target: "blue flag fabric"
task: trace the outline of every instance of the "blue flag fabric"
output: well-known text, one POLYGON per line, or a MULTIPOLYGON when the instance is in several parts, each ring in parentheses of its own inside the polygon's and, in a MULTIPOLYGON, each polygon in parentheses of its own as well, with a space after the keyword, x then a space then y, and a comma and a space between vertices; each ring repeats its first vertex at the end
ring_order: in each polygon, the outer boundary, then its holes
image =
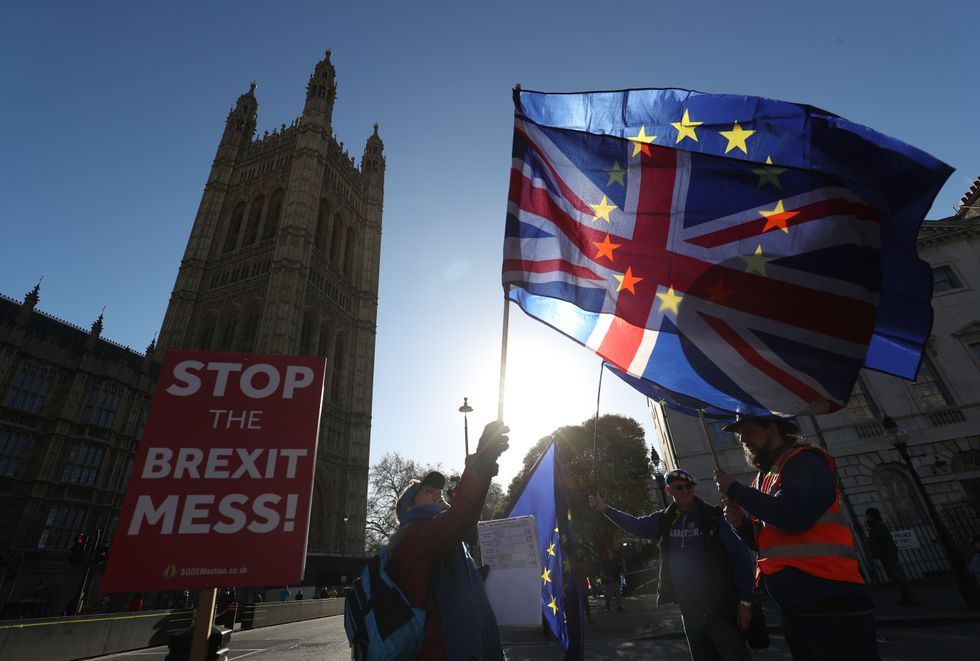
POLYGON ((576 558, 570 511, 558 464, 556 443, 553 438, 535 466, 523 491, 508 513, 508 517, 533 515, 535 519, 542 572, 541 578, 542 614, 550 629, 566 651, 565 661, 577 661, 584 658, 583 598, 580 583, 576 578, 573 566, 576 558))
POLYGON ((718 410, 792 415, 829 412, 846 404, 861 366, 913 379, 932 325, 930 268, 916 254, 917 229, 951 169, 924 152, 818 108, 762 98, 660 89, 575 94, 515 93, 515 130, 502 279, 508 297, 533 316, 595 351, 625 374, 718 410))

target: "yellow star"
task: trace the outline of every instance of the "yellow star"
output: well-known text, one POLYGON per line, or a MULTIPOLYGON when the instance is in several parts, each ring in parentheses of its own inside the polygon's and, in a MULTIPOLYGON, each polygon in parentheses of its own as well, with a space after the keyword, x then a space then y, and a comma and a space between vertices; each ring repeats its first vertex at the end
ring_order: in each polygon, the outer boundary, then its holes
POLYGON ((567 519, 568 521, 572 521, 572 517, 571 512, 569 509, 567 512, 567 519))
POLYGON ((589 206, 593 208, 595 212, 595 219, 604 219, 607 223, 611 222, 609 216, 611 211, 618 209, 616 205, 608 202, 607 198, 604 194, 602 200, 599 204, 590 204, 589 206))
POLYGON ((551 543, 547 549, 547 553, 552 556, 556 555, 554 551, 555 543, 551 543))
POLYGON ((757 248, 752 256, 740 256, 747 264, 746 272, 751 273, 757 273, 763 276, 767 275, 766 274, 765 264, 775 258, 773 257, 764 256, 762 250, 761 245, 758 245, 757 248))
POLYGON ((759 214, 768 219, 762 231, 764 233, 772 229, 780 229, 785 233, 789 234, 788 221, 800 213, 797 211, 785 211, 782 200, 778 200, 776 207, 772 210, 760 210, 759 214))
POLYGON ((772 161, 771 156, 767 156, 766 162, 769 167, 756 168, 751 171, 760 177, 757 187, 760 187, 766 183, 769 183, 777 187, 782 187, 778 176, 787 170, 784 168, 772 167, 772 161))
POLYGON ((688 110, 685 108, 681 121, 670 124, 679 132, 675 144, 681 142, 685 137, 689 137, 698 143, 698 138, 695 132, 695 128, 704 122, 694 122, 690 120, 688 110))
POLYGON ((734 125, 731 131, 720 131, 719 133, 729 141, 725 150, 726 154, 733 149, 737 148, 743 151, 747 155, 746 139, 755 133, 755 130, 745 130, 741 128, 738 122, 734 122, 734 125))
POLYGON ((607 184, 608 185, 615 183, 625 186, 624 176, 627 170, 621 167, 617 160, 611 169, 602 170, 610 175, 607 184))
POLYGON ((567 558, 563 560, 563 565, 564 571, 569 572, 571 571, 571 567, 570 562, 567 558))
POLYGON ((647 155, 652 154, 648 145, 657 137, 656 135, 648 136, 645 133, 645 126, 641 126, 639 133, 635 136, 631 137, 627 136, 628 140, 634 143, 634 148, 632 156, 638 155, 641 151, 647 155))
POLYGON ((547 605, 546 607, 548 607, 552 608, 554 616, 555 614, 556 616, 558 609, 558 607, 556 603, 556 598, 554 595, 551 600, 547 605))
POLYGON ((668 310, 674 313, 675 315, 678 314, 678 307, 683 297, 676 294, 672 286, 668 288, 666 293, 657 292, 656 297, 662 300, 658 309, 661 312, 668 310))
POLYGON ((621 244, 611 243, 609 234, 607 234, 602 242, 591 242, 598 248, 598 252, 595 257, 596 261, 601 257, 606 257, 613 261, 614 259, 613 251, 622 245, 621 244))
POLYGON ((546 568, 545 568, 543 573, 541 577, 543 579, 543 583, 546 584, 550 582, 551 582, 550 574, 550 570, 546 568))
POLYGON ((631 293, 635 294, 634 285, 642 281, 644 279, 633 276, 631 271, 631 267, 628 267, 626 273, 622 275, 613 275, 619 281, 619 285, 617 289, 617 292, 624 290, 628 291, 631 293))

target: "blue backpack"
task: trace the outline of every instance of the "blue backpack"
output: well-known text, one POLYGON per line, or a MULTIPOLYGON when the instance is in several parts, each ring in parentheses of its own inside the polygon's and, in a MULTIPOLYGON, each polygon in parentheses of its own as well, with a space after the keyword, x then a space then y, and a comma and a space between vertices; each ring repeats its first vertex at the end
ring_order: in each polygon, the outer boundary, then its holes
POLYGON ((362 573, 348 590, 345 597, 344 618, 345 629, 352 653, 351 658, 356 661, 398 661, 415 659, 420 652, 423 640, 426 612, 422 609, 413 608, 386 570, 389 563, 388 547, 383 547, 375 557, 368 561, 362 573))

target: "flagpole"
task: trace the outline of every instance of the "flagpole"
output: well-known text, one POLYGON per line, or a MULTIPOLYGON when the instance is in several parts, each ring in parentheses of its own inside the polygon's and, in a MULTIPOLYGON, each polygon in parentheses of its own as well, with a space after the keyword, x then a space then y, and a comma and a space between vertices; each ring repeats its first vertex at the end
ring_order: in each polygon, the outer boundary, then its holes
POLYGON ((503 421, 506 366, 508 337, 509 319, 509 304, 510 300, 505 289, 503 317, 502 322, 501 356, 498 401, 498 421, 503 421))
POLYGON ((598 422, 600 411, 600 404, 602 380, 605 365, 605 361, 600 361, 600 372, 598 382, 596 412, 594 424, 593 445, 593 471, 592 492, 593 496, 597 496, 597 448, 598 422))
POLYGON ((715 449, 711 440, 709 432, 704 418, 703 409, 698 409, 698 413, 701 425, 702 431, 715 464, 716 468, 720 470, 722 469, 715 449))

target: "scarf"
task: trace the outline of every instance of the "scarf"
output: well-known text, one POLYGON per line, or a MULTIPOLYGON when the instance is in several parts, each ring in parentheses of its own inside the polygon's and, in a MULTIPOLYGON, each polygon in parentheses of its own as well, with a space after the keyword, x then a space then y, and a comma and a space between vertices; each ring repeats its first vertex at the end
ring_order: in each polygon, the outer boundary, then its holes
MULTIPOLYGON (((496 620, 485 591, 482 578, 477 570, 465 544, 461 542, 436 562, 433 576, 434 590, 443 621, 443 634, 448 657, 452 661, 502 661, 504 656, 496 620)), ((400 528, 393 538, 390 547, 398 544, 405 529, 416 521, 432 519, 446 511, 438 505, 423 505, 406 512, 400 519, 400 528)))

